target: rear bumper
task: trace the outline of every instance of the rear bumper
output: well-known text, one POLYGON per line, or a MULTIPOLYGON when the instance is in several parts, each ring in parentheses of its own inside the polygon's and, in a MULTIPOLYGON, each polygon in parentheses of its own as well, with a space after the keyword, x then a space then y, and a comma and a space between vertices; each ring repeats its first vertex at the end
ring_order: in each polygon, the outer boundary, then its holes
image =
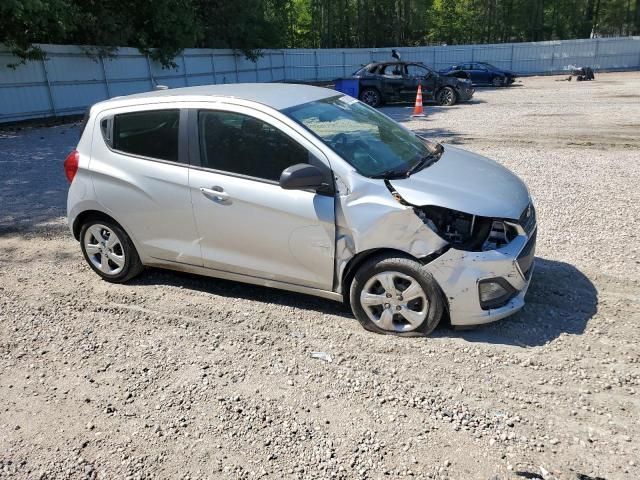
POLYGON ((427 265, 427 267, 441 287, 448 301, 450 318, 452 325, 474 325, 488 323, 502 319, 519 311, 525 304, 524 299, 531 280, 534 266, 533 261, 535 250, 535 230, 531 235, 521 234, 503 248, 484 252, 470 252, 451 249, 443 255, 427 265), (514 289, 514 294, 503 306, 486 310, 481 307, 478 284, 482 280, 498 277, 505 279, 514 289))

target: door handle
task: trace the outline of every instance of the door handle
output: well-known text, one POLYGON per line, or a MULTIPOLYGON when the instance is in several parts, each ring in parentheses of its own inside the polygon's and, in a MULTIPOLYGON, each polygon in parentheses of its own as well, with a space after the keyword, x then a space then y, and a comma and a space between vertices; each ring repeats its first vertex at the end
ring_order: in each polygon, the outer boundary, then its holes
POLYGON ((224 192, 223 188, 218 186, 213 186, 215 187, 209 188, 201 187, 200 190, 202 194, 215 200, 222 202, 229 199, 229 193, 224 192))

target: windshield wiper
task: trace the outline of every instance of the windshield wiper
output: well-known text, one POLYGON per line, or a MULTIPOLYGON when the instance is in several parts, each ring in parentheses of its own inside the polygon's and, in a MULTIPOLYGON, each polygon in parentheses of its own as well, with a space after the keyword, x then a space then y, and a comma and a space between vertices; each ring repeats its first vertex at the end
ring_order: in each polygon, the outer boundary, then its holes
POLYGON ((433 153, 423 157, 405 172, 405 176, 408 177, 414 173, 436 162, 440 157, 433 153))
POLYGON ((437 144, 435 151, 424 156, 415 164, 408 169, 403 171, 400 171, 396 169, 389 169, 375 175, 370 176, 370 178, 397 179, 407 178, 414 173, 431 165, 440 159, 444 150, 440 144, 437 144))
POLYGON ((399 171, 395 169, 389 169, 377 174, 369 176, 370 178, 379 179, 398 179, 406 177, 406 171, 399 171))

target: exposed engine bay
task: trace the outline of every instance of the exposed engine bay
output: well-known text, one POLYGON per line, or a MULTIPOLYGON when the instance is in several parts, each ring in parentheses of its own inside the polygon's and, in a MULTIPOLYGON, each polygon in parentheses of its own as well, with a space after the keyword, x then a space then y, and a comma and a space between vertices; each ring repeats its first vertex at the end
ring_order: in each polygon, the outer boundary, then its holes
POLYGON ((423 222, 455 248, 460 250, 475 251, 484 251, 497 249, 509 243, 517 234, 515 229, 503 221, 469 214, 441 207, 431 206, 415 207, 415 212, 423 222))
POLYGON ((405 201, 391 185, 387 183, 387 186, 396 200, 404 205, 413 207, 416 214, 427 226, 456 249, 468 251, 485 251, 497 249, 507 244, 517 236, 517 231, 514 225, 501 219, 496 219, 474 215, 438 206, 414 206, 405 201))

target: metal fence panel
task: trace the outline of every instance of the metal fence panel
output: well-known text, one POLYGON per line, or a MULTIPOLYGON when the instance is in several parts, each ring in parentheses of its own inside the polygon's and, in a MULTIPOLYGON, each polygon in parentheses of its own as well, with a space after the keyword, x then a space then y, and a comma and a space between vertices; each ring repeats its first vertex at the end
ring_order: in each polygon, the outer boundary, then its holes
MULTIPOLYGON (((147 91, 160 84, 172 87, 244 82, 298 81, 308 82, 325 81, 350 75, 361 66, 373 61, 391 59, 392 48, 358 49, 310 49, 264 50, 255 63, 234 50, 206 49, 187 49, 174 59, 175 68, 163 68, 133 48, 119 48, 116 55, 103 57, 94 50, 69 45, 40 45, 47 53, 46 61, 30 61, 12 70, 6 65, 19 61, 0 45, 0 123, 26 119, 81 113, 92 103, 112 97, 147 91)), ((564 72, 574 66, 591 66, 597 69, 640 69, 640 37, 613 38, 488 45, 470 45, 407 47, 396 48, 404 60, 423 62, 438 71, 456 63, 483 61, 524 74, 539 74, 564 72)))

